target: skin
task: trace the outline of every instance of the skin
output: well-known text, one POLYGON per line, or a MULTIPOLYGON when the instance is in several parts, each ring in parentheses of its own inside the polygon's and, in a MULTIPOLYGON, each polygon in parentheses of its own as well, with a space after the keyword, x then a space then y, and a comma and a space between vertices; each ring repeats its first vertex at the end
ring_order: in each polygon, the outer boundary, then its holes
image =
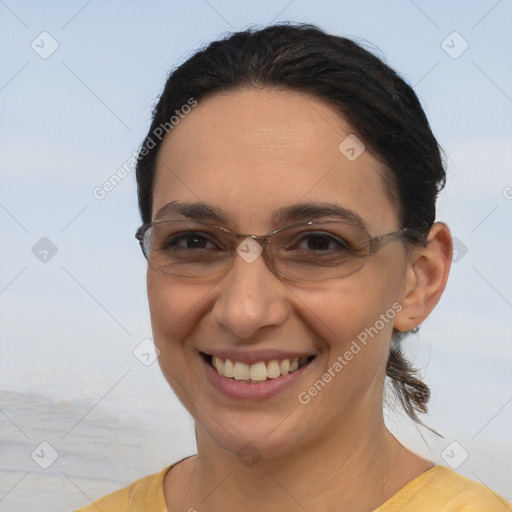
MULTIPOLYGON (((160 351, 159 363, 169 384, 195 420, 198 455, 184 461, 167 473, 163 487, 168 510, 244 510, 289 511, 372 510, 386 501, 407 483, 433 465, 405 448, 385 429, 382 411, 383 384, 393 327, 405 331, 421 323, 435 307, 444 289, 451 264, 451 234, 443 223, 435 223, 427 246, 408 250, 401 240, 389 244, 372 256, 362 270, 346 278, 319 283, 289 283, 274 276, 261 257, 249 264, 237 256, 231 271, 218 281, 192 282, 160 274, 149 267, 147 276, 148 294, 155 342, 160 351), (292 350, 316 354, 316 358, 294 386, 262 403, 229 399, 214 389, 207 381, 198 350, 209 352, 233 347, 292 350), (308 405, 299 404, 297 394, 309 388, 350 346, 360 332, 371 325, 396 302, 403 308, 308 405), (253 466, 245 466, 236 453, 249 442, 256 446, 261 459, 253 466)), ((368 225, 371 236, 399 230, 395 206, 381 177, 387 168, 366 150, 352 163, 337 148, 353 130, 326 102, 295 92, 263 88, 242 90, 214 95, 199 103, 165 139, 159 153, 154 191, 153 217, 169 201, 203 201, 221 210, 229 218, 228 228, 243 233, 265 234, 275 229, 270 214, 278 208, 310 200, 335 203, 357 212, 368 225)))

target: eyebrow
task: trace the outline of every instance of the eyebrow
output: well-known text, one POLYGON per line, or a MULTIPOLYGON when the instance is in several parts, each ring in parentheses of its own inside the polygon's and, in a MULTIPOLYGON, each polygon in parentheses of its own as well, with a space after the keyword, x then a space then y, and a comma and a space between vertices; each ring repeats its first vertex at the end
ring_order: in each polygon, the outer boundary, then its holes
POLYGON ((175 215, 196 220, 212 220, 224 223, 228 221, 227 217, 222 213, 220 209, 214 207, 203 202, 193 202, 195 203, 186 202, 172 201, 161 208, 157 213, 154 220, 158 220, 171 215, 175 215))
MULTIPOLYGON (((349 209, 336 204, 324 202, 303 202, 277 209, 272 214, 272 221, 274 225, 292 222, 312 220, 327 217, 347 221, 367 230, 368 228, 361 216, 349 209)), ((185 202, 173 201, 160 208, 155 217, 155 221, 170 216, 179 216, 190 219, 199 220, 210 220, 225 224, 229 223, 228 216, 218 208, 203 202, 185 202)))

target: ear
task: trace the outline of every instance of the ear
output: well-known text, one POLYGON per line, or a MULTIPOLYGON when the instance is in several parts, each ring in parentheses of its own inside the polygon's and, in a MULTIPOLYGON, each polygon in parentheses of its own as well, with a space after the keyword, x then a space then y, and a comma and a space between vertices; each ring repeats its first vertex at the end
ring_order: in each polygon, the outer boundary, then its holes
POLYGON ((429 232, 427 246, 413 248, 410 255, 401 300, 402 310, 395 316, 394 327, 400 331, 407 331, 421 324, 428 316, 437 304, 445 288, 450 270, 453 250, 451 233, 447 225, 441 222, 435 222, 429 232))

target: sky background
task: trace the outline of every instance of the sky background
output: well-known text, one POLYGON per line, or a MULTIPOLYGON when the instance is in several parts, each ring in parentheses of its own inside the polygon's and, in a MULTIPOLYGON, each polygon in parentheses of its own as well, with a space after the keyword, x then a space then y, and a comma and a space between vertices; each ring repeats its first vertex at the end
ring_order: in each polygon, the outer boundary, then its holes
MULTIPOLYGON (((100 424, 113 435, 101 458, 93 435, 74 468, 74 486, 90 493, 112 490, 195 451, 192 424, 162 377, 156 362, 146 367, 133 353, 151 334, 145 287, 145 262, 133 234, 140 223, 133 171, 99 201, 92 192, 123 166, 141 144, 149 126, 151 109, 165 82, 167 74, 200 47, 230 31, 287 20, 314 23, 330 33, 353 38, 371 48, 412 85, 419 96, 436 137, 447 154, 448 182, 439 199, 437 219, 447 222, 455 239, 456 255, 445 294, 433 314, 405 344, 433 393, 426 423, 446 436, 440 440, 390 410, 387 422, 402 441, 433 460, 446 464, 448 452, 462 474, 485 483, 511 500, 512 414, 512 248, 510 230, 512 203, 512 1, 314 1, 287 0, 237 2, 224 0, 160 1, 64 1, 47 2, 0 0, 0 135, 2 141, 0 203, 0 392, 4 392, 0 418, 1 439, 11 441, 6 465, 27 459, 27 466, 0 484, 0 510, 17 493, 31 494, 48 474, 29 459, 26 449, 46 440, 60 452, 81 447, 80 429, 100 424), (101 468, 105 475, 124 468, 106 487, 84 482, 101 468), (114 444, 138 431, 138 457, 114 444), (54 415, 71 405, 76 416, 59 423, 54 415), (29 407, 47 411, 35 416, 27 413, 29 407), (14 450, 16 436, 24 442, 14 450)), ((57 478, 65 458, 62 454, 52 468, 57 478)))

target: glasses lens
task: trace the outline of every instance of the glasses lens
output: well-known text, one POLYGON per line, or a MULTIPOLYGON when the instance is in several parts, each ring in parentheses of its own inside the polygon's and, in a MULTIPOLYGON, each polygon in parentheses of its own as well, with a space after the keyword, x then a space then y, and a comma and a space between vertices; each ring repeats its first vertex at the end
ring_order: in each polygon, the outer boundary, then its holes
POLYGON ((302 281, 319 281, 344 277, 356 272, 364 266, 370 254, 369 237, 367 231, 357 225, 341 222, 320 222, 307 225, 289 227, 275 234, 269 243, 270 257, 277 272, 288 279, 302 281))
MULTIPOLYGON (((370 237, 366 230, 356 225, 338 221, 323 221, 288 227, 272 235, 267 245, 269 262, 276 272, 285 278, 297 281, 322 281, 344 277, 355 273, 364 266, 370 255, 370 237)), ((235 253, 236 241, 233 235, 219 228, 206 223, 183 220, 166 220, 155 222, 144 234, 143 247, 150 266, 163 273, 179 277, 192 278, 211 277, 226 271, 230 266, 235 253)))
POLYGON ((157 221, 147 232, 144 242, 145 250, 150 266, 158 271, 175 276, 195 278, 206 277, 216 274, 226 268, 232 253, 232 236, 217 228, 201 223, 175 220, 157 221))

